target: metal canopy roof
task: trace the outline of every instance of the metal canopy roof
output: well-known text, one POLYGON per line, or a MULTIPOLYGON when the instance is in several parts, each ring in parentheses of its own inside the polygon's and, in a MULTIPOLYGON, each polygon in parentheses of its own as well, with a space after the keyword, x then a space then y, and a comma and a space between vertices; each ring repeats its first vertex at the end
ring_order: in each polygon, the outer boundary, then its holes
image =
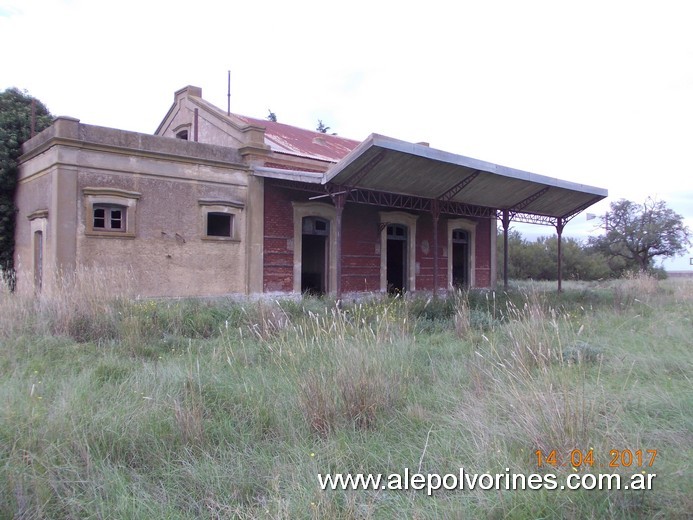
POLYGON ((540 217, 538 223, 547 218, 567 220, 587 207, 608 196, 608 191, 604 189, 566 181, 502 166, 431 148, 425 145, 409 143, 384 136, 372 134, 325 173, 322 182, 354 189, 364 189, 461 203, 508 211, 515 216, 527 215, 540 217))

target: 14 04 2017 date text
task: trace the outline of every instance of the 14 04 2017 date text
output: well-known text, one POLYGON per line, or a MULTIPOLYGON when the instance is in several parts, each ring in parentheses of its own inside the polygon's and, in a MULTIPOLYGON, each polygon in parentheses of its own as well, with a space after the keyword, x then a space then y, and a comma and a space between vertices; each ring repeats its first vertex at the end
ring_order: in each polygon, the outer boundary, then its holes
POLYGON ((612 468, 627 467, 652 467, 657 457, 657 449, 637 450, 624 449, 622 450, 615 449, 609 450, 608 455, 596 456, 593 448, 586 450, 574 449, 567 453, 563 454, 558 453, 556 449, 545 452, 539 449, 534 452, 538 467, 548 466, 559 467, 561 466, 566 467, 571 466, 575 468, 579 468, 583 466, 595 467, 608 467, 612 468))

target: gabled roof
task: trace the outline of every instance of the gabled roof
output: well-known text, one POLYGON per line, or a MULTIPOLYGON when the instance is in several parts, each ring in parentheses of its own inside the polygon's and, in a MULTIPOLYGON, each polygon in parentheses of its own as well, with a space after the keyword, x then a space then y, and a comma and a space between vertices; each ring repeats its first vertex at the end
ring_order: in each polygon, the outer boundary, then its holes
MULTIPOLYGON (((222 120, 242 132, 251 132, 275 153, 316 160, 331 163, 324 175, 314 171, 298 171, 292 167, 283 168, 280 164, 269 164, 252 168, 257 176, 311 184, 316 188, 322 184, 346 188, 346 192, 353 194, 357 191, 397 194, 425 201, 433 208, 433 203, 460 204, 486 209, 485 214, 495 214, 495 210, 507 210, 514 219, 553 225, 568 220, 591 205, 608 196, 607 190, 523 171, 380 135, 373 134, 362 142, 276 122, 227 113, 201 98, 201 89, 189 86, 176 92, 176 99, 184 95, 199 106, 205 107, 222 120)), ((174 112, 172 106, 165 120, 174 112)))
POLYGON ((265 142, 275 152, 332 162, 339 161, 358 145, 360 141, 300 128, 282 123, 257 119, 242 115, 233 114, 239 119, 249 124, 265 127, 265 142))
MULTIPOLYGON (((170 126, 180 108, 181 101, 186 99, 196 107, 199 107, 207 113, 217 119, 214 125, 230 135, 243 134, 250 131, 247 135, 253 140, 260 136, 266 146, 275 153, 316 160, 327 163, 335 163, 340 160, 358 145, 360 141, 271 121, 227 112, 202 98, 201 88, 189 85, 177 91, 174 95, 174 102, 154 133, 161 136, 170 126)), ((243 142, 246 138, 237 136, 243 142)))

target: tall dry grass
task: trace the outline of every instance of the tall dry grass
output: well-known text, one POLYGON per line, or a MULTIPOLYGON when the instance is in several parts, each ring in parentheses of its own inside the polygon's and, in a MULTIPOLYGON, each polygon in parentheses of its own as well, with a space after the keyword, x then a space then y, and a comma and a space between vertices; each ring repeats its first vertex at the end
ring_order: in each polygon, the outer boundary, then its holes
MULTIPOLYGON (((600 380, 590 369, 591 364, 598 366, 602 359, 600 350, 583 340, 584 324, 578 324, 567 310, 550 306, 537 290, 524 295, 521 306, 508 300, 500 311, 503 324, 495 333, 482 336, 483 340, 469 364, 476 395, 486 400, 492 395, 494 406, 480 417, 479 412, 464 405, 458 414, 472 414, 472 419, 482 431, 489 422, 495 422, 513 442, 528 444, 547 452, 554 449, 563 454, 593 444, 605 434, 599 419, 606 406, 606 397, 599 390, 600 380)), ((486 437, 480 430, 480 438, 486 437)))
MULTIPOLYGON (((0 517, 35 518, 433 518, 480 517, 507 518, 686 518, 691 495, 681 458, 665 456, 690 450, 690 347, 691 293, 669 282, 641 287, 631 280, 587 286, 556 295, 554 285, 504 293, 461 293, 437 299, 410 296, 337 306, 328 300, 228 302, 132 300, 128 290, 98 289, 106 276, 85 275, 64 285, 60 294, 31 297, 4 292, 0 304, 2 358, 0 368, 0 517), (404 468, 426 472, 496 472, 539 473, 534 450, 555 451, 564 458, 574 448, 604 456, 611 448, 660 449, 659 488, 645 494, 589 491, 443 492, 432 495, 374 490, 345 493, 320 491, 315 478, 318 472, 402 473, 404 468)), ((561 466, 556 473, 575 472, 561 466)))
POLYGON ((231 335, 227 348, 227 359, 238 359, 241 355, 244 362, 249 363, 244 341, 259 342, 266 350, 267 359, 289 373, 296 382, 298 403, 304 419, 312 432, 323 438, 344 427, 356 430, 369 430, 393 412, 401 398, 404 384, 401 377, 402 363, 396 360, 397 350, 407 343, 409 336, 407 318, 403 313, 406 304, 400 299, 361 303, 345 308, 333 304, 319 312, 309 309, 294 309, 290 312, 283 308, 279 302, 256 302, 246 313, 247 324, 241 332, 241 348, 238 348, 236 335, 231 335))
POLYGON ((117 323, 117 305, 135 296, 131 273, 126 269, 87 267, 81 267, 74 272, 56 273, 39 293, 19 293, 10 291, 10 285, 4 282, 0 287, 0 333, 8 337, 27 334, 69 336, 79 340, 93 340, 111 337, 116 333, 117 323))

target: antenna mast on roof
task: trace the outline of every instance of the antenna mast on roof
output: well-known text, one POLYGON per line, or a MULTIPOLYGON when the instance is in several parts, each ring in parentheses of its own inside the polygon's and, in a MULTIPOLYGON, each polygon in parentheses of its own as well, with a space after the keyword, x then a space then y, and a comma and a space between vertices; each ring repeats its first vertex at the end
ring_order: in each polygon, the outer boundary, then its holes
POLYGON ((227 97, 227 115, 230 115, 230 95, 231 97, 230 90, 230 69, 228 72, 227 97))

